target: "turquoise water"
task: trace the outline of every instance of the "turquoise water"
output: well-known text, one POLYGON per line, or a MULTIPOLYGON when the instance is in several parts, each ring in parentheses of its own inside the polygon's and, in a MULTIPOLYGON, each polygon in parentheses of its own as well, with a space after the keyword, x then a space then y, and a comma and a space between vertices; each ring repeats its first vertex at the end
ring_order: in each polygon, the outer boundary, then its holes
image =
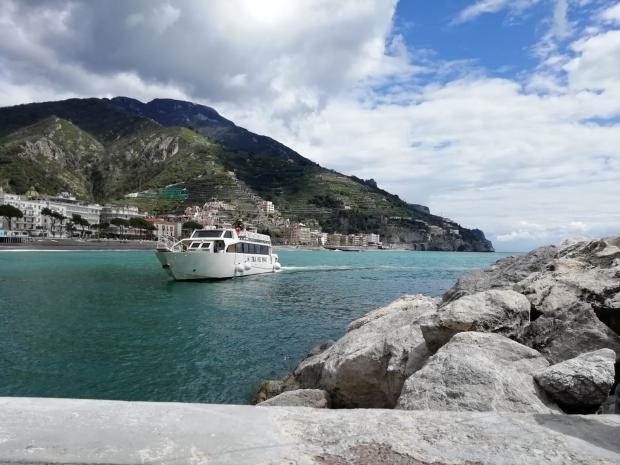
POLYGON ((465 271, 484 267, 507 254, 494 254, 377 251, 361 253, 300 251, 280 251, 280 258, 286 269, 280 273, 216 282, 172 282, 164 272, 151 251, 72 251, 68 252, 0 252, 0 395, 93 398, 131 400, 247 403, 261 379, 280 376, 292 368, 307 351, 324 340, 341 336, 351 320, 406 293, 441 294, 465 271))

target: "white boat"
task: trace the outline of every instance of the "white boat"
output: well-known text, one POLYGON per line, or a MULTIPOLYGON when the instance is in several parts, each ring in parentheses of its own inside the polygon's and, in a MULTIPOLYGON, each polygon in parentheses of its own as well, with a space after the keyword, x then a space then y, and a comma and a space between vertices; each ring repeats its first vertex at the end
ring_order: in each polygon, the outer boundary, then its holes
POLYGON ((278 272, 282 269, 277 255, 273 253, 270 236, 244 230, 234 229, 214 229, 210 230, 194 230, 190 237, 175 242, 170 237, 158 241, 156 254, 164 269, 176 280, 222 279, 266 273, 278 272))

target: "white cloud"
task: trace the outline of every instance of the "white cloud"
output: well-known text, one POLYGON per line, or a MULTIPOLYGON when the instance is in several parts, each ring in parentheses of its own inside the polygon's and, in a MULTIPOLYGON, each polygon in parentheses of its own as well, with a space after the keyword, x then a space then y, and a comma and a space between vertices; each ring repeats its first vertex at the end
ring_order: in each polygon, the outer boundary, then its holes
POLYGON ((600 16, 602 20, 610 22, 620 23, 620 3, 618 3, 601 12, 600 16))
MULTIPOLYGON (((60 1, 45 4, 8 2, 0 12, 0 105, 79 96, 127 95, 145 100, 156 97, 189 99, 208 103, 239 124, 279 140, 321 164, 359 177, 376 179, 379 185, 414 203, 428 204, 435 213, 451 217, 469 227, 480 227, 503 248, 524 247, 579 234, 607 234, 620 224, 620 159, 620 33, 601 18, 579 29, 567 19, 567 3, 559 0, 546 24, 549 48, 538 70, 516 79, 494 79, 468 61, 445 62, 431 51, 411 49, 393 29, 394 2, 277 1, 259 4, 249 0, 201 2, 116 2, 114 9, 94 2, 81 3, 60 1), (420 75, 435 77, 429 85, 416 79, 420 75)), ((514 17, 537 2, 515 1, 479 1, 460 12, 462 22, 505 8, 514 17)), ((605 21, 611 21, 612 13, 604 13, 605 21)))
POLYGON ((455 18, 454 23, 462 23, 474 20, 484 14, 496 13, 503 10, 507 9, 512 17, 517 16, 532 6, 540 2, 542 0, 477 0, 476 2, 460 11, 457 17, 455 18))
POLYGON ((576 54, 575 58, 569 61, 564 67, 568 74, 570 86, 575 89, 592 89, 602 91, 606 90, 615 92, 620 91, 620 30, 610 30, 576 41, 571 48, 576 54))

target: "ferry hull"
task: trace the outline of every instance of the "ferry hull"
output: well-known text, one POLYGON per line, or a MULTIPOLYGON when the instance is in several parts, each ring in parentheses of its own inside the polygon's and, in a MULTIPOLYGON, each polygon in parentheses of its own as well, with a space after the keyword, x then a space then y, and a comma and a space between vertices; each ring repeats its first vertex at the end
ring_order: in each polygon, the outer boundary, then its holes
POLYGON ((259 274, 278 272, 280 267, 275 259, 270 256, 248 256, 244 254, 228 253, 175 252, 158 250, 156 254, 158 259, 168 274, 176 280, 195 280, 222 279, 259 274))

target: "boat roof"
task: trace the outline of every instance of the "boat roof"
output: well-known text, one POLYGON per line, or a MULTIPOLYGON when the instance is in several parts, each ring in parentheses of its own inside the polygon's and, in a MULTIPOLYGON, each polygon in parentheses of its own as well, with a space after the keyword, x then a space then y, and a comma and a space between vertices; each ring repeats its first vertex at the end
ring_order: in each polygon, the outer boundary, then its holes
POLYGON ((227 228, 221 229, 197 229, 193 231, 189 239, 234 239, 245 240, 264 243, 271 244, 271 239, 269 235, 262 234, 251 231, 243 230, 238 230, 227 228), (224 237, 226 232, 231 232, 230 237, 224 237))

